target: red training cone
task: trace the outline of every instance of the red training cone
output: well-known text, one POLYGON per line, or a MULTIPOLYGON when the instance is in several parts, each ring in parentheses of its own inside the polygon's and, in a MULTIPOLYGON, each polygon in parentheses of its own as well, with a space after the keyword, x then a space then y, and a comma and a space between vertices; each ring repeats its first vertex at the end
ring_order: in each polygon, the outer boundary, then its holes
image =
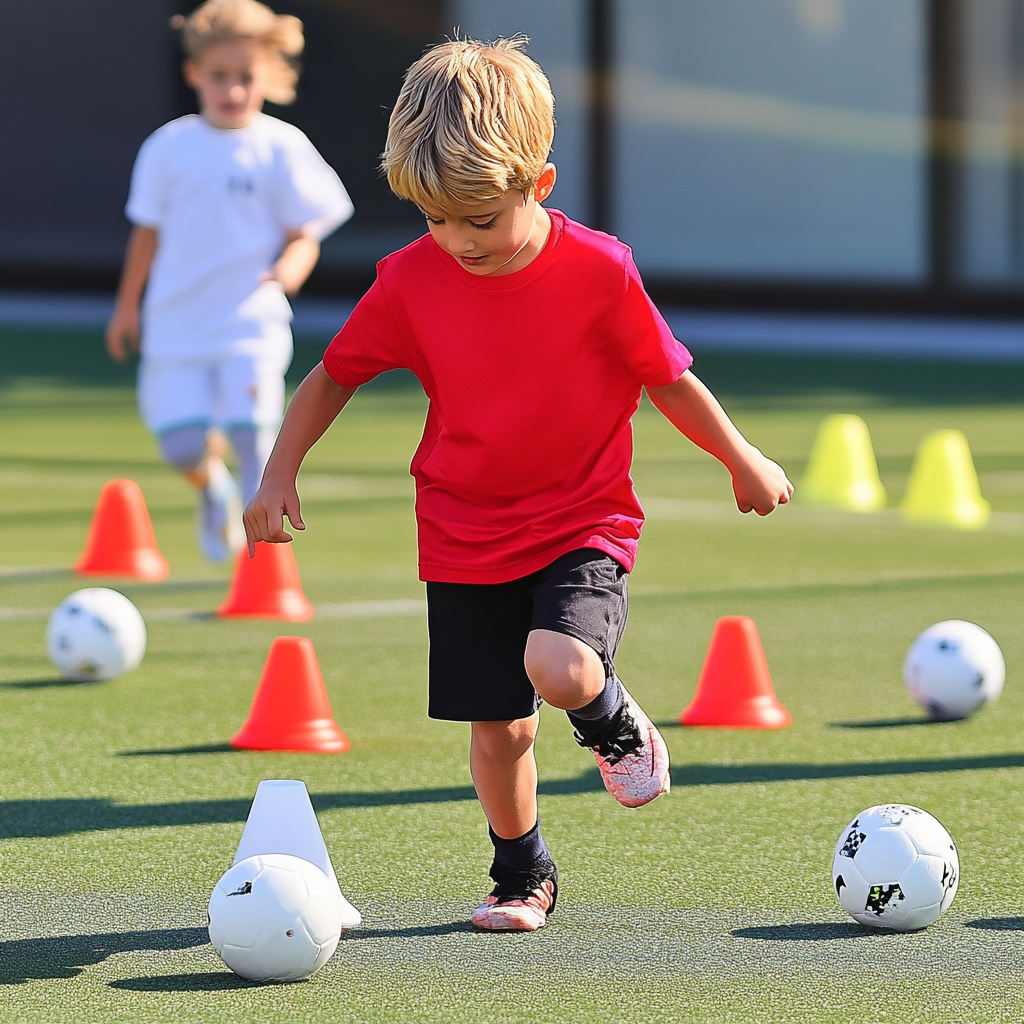
POLYGON ((292 751, 323 753, 344 753, 350 748, 350 742, 333 719, 324 682, 312 642, 308 638, 287 636, 274 638, 259 681, 248 718, 242 728, 230 741, 235 749, 292 751))
POLYGON ((692 702, 680 715, 680 724, 688 726, 710 726, 769 729, 782 728, 791 724, 792 716, 777 700, 755 622, 747 616, 724 616, 716 622, 707 654, 692 702))
POLYGON ((115 479, 104 484, 100 492, 91 523, 85 547, 73 569, 79 575, 128 577, 150 582, 160 581, 169 574, 168 562, 159 550, 143 494, 138 484, 130 479, 115 479))
POLYGON ((222 617, 265 618, 296 622, 306 621, 314 617, 314 608, 304 594, 296 562, 290 544, 272 544, 260 542, 255 546, 256 556, 250 560, 246 548, 240 552, 228 596, 218 609, 217 614, 222 617))

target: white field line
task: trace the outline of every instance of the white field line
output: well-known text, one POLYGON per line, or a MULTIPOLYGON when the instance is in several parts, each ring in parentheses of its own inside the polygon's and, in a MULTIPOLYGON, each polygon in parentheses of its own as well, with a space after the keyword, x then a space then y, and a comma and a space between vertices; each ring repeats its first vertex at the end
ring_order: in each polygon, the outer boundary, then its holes
MULTIPOLYGON (((326 619, 348 619, 424 615, 426 611, 425 601, 421 599, 399 599, 395 600, 362 601, 316 605, 316 617, 326 619)), ((146 621, 186 621, 192 619, 204 619, 211 616, 212 612, 196 609, 167 607, 161 608, 140 609, 146 621)), ((0 607, 0 621, 37 620, 49 618, 52 608, 32 608, 0 607)))
MULTIPOLYGON (((739 522, 744 518, 733 502, 707 499, 687 499, 650 497, 640 500, 648 519, 700 522, 739 522)), ((821 507, 804 505, 797 502, 790 506, 781 508, 773 515, 783 521, 795 516, 803 524, 833 525, 839 522, 868 526, 917 528, 918 524, 906 523, 896 508, 886 508, 874 513, 859 513, 838 508, 821 507)), ((986 529, 999 533, 1024 533, 1024 513, 1008 512, 993 512, 986 529)))

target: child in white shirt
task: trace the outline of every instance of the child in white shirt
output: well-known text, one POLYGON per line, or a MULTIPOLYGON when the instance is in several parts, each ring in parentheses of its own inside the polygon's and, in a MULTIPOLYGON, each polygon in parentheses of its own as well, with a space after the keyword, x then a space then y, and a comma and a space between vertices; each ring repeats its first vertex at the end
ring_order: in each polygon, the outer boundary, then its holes
POLYGON ((106 335, 108 353, 119 362, 141 343, 138 396, 143 421, 158 437, 163 457, 200 490, 198 540, 207 559, 220 562, 242 543, 238 489, 220 454, 208 442, 210 427, 219 427, 230 439, 239 464, 244 501, 256 492, 283 412, 284 374, 292 355, 291 310, 286 296, 298 292, 319 259, 320 241, 350 217, 354 209, 341 181, 298 128, 260 112, 266 99, 282 104, 294 100, 297 71, 291 62, 303 48, 302 24, 295 17, 279 16, 255 0, 209 0, 187 17, 174 19, 186 49, 185 79, 198 93, 201 114, 181 117, 161 127, 143 143, 134 166, 126 212, 133 226, 114 310, 106 335))

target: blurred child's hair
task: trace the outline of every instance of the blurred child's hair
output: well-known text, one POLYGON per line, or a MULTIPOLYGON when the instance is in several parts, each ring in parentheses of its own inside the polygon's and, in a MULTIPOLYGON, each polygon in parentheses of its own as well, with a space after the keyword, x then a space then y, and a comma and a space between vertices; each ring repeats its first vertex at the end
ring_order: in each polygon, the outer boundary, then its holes
POLYGON ((513 189, 527 194, 535 185, 547 160, 554 133, 554 100, 549 82, 540 67, 522 52, 529 39, 522 34, 489 42, 456 40, 434 47, 408 69, 391 119, 382 164, 392 191, 424 208, 443 210, 451 202, 470 204, 492 200, 513 189))
POLYGON ((269 60, 268 78, 265 90, 266 99, 279 104, 294 102, 298 71, 295 61, 304 48, 303 25, 298 18, 288 15, 277 15, 267 6, 254 0, 208 0, 187 16, 177 15, 171 19, 171 25, 181 33, 183 46, 190 60, 198 61, 207 49, 216 44, 238 40, 247 40, 259 43, 269 60))

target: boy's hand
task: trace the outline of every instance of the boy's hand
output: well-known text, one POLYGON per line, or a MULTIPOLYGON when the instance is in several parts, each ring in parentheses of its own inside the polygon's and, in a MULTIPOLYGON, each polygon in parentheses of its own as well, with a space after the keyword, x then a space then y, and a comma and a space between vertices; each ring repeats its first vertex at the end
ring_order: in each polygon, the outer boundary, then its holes
POLYGON ((755 511, 758 515, 766 516, 779 505, 790 501, 794 488, 781 467, 766 457, 755 447, 749 445, 749 451, 734 466, 730 467, 734 493, 739 510, 744 513, 755 511))
POLYGON ((115 362, 124 362, 130 353, 139 351, 140 327, 139 309, 137 305, 118 303, 107 326, 105 336, 107 352, 115 362))
POLYGON ((243 523, 250 558, 255 557, 255 542, 290 543, 293 537, 284 530, 284 516, 288 518, 294 529, 304 530, 305 526, 301 519, 299 499, 294 481, 284 483, 265 478, 243 514, 243 523))

